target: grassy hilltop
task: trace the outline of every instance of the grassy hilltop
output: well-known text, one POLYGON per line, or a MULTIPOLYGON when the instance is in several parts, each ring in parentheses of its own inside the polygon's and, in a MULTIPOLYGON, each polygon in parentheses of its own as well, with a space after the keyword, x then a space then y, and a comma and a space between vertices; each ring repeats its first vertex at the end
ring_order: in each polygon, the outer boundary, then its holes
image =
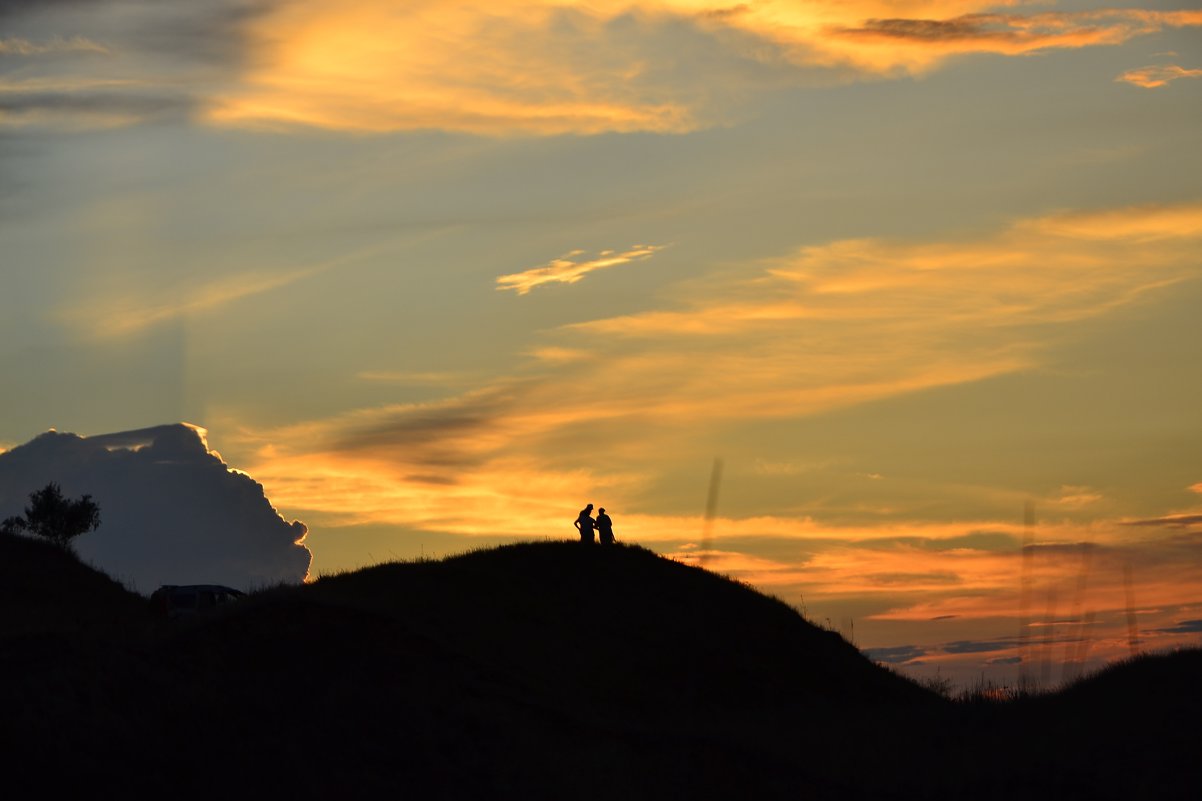
POLYGON ((1201 786, 1191 736, 1199 709, 1198 652, 1132 663, 1057 695, 1006 704, 953 704, 872 663, 836 634, 811 625, 789 607, 736 582, 629 547, 587 549, 573 542, 514 545, 436 561, 384 565, 319 580, 310 585, 264 591, 213 615, 175 624, 153 618, 145 601, 61 551, 20 538, 0 540, 0 749, 17 769, 5 778, 19 795, 59 788, 102 795, 230 796, 480 798, 1188 798, 1201 786))

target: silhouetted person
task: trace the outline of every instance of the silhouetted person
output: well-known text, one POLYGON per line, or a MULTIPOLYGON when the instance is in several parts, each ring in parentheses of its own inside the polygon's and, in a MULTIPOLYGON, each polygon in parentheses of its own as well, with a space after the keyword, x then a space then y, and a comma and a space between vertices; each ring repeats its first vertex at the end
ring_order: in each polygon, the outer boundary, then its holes
POLYGON ((612 545, 615 541, 612 526, 612 520, 605 512, 605 508, 600 508, 596 520, 596 525, 598 532, 599 540, 601 545, 612 545))
POLYGON ((591 516, 591 512, 593 508, 593 504, 589 503, 584 509, 582 509, 574 523, 579 532, 582 543, 590 543, 594 542, 594 529, 596 522, 591 516))

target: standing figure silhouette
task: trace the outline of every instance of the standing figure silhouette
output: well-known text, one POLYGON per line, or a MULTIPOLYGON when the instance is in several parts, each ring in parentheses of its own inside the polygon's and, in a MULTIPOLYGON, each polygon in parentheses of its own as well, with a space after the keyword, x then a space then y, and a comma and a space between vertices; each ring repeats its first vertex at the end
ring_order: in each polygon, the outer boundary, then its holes
POLYGON ((598 532, 599 540, 601 545, 613 545, 615 541, 612 526, 612 521, 609 515, 606 514, 604 508, 599 508, 596 520, 596 525, 598 532))
POLYGON ((594 529, 596 521, 590 516, 594 505, 590 503, 585 508, 581 510, 577 518, 574 523, 580 534, 581 543, 594 543, 594 529))

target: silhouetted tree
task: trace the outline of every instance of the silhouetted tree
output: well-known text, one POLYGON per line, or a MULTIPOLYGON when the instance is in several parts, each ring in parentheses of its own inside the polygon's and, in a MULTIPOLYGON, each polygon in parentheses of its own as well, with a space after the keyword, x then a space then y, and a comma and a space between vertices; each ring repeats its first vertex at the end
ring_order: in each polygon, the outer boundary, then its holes
POLYGON ((26 506, 24 516, 9 517, 0 524, 0 530, 6 533, 15 533, 23 530, 47 539, 63 548, 69 548, 72 539, 82 534, 97 529, 100 524, 99 506, 86 494, 77 500, 64 499, 59 484, 52 482, 45 487, 30 494, 30 505, 26 506))

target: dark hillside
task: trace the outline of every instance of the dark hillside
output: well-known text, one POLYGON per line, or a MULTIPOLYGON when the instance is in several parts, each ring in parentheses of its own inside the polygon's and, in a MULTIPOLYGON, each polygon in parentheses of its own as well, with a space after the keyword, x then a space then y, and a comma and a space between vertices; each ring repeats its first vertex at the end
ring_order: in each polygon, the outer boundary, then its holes
MULTIPOLYGON (((813 627, 787 606, 733 582, 635 548, 583 549, 576 543, 543 543, 483 551, 439 562, 386 565, 258 595, 207 618, 147 628, 141 605, 129 612, 130 627, 102 638, 60 641, 49 651, 28 648, 0 667, 0 704, 12 711, 0 747, 64 789, 111 785, 133 793, 213 794, 233 785, 246 791, 307 797, 407 790, 425 797, 650 798, 668 795, 794 797, 805 787, 826 797, 847 797, 867 782, 854 771, 897 721, 941 714, 945 702, 872 664, 836 635, 813 627)), ((72 592, 103 594, 107 590, 80 583, 72 592)), ((897 761, 894 748, 874 758, 897 761)))
POLYGON ((744 585, 668 560, 638 547, 582 548, 576 543, 544 543, 507 546, 435 562, 382 565, 347 575, 318 580, 310 589, 312 597, 343 606, 387 614, 455 650, 504 669, 520 670, 541 687, 555 687, 576 695, 582 689, 595 696, 599 711, 614 702, 655 702, 669 707, 671 715, 705 700, 752 708, 798 702, 810 709, 939 703, 930 693, 870 662, 837 634, 808 624, 795 610, 744 585))
POLYGON ((221 702, 255 719, 274 720, 235 759, 255 754, 238 772, 285 757, 299 736, 324 768, 307 789, 353 783, 385 787, 400 773, 426 794, 448 791, 452 797, 508 786, 515 798, 659 797, 690 788, 694 794, 736 794, 755 787, 761 797, 792 796, 804 788, 846 797, 870 739, 884 738, 890 722, 941 714, 943 700, 874 665, 836 635, 811 626, 789 607, 736 583, 636 548, 585 549, 574 543, 542 543, 492 549, 437 562, 384 565, 253 598, 235 613, 178 631, 170 648, 181 670, 196 670, 212 684, 206 695, 184 700, 190 718, 221 702))
POLYGON ((1018 791, 1059 799, 1202 799, 1202 760, 1198 759, 1199 726, 1202 719, 1202 650, 1192 649, 1169 654, 1146 655, 1115 664, 1056 693, 1021 698, 1007 703, 982 703, 967 708, 961 728, 974 744, 956 770, 967 775, 964 785, 977 799, 1009 799, 1018 791))
POLYGON ((738 583, 665 559, 641 548, 588 549, 574 542, 514 545, 434 562, 383 565, 347 575, 322 579, 310 588, 311 597, 345 608, 386 614, 414 634, 476 665, 488 665, 492 677, 504 681, 513 697, 624 739, 647 734, 703 742, 707 748, 741 750, 825 773, 840 764, 851 774, 866 748, 865 723, 870 717, 879 729, 941 712, 942 699, 873 664, 838 635, 809 624, 794 609, 738 583))
POLYGON ((9 638, 22 635, 93 631, 97 626, 114 625, 125 627, 134 619, 149 620, 145 599, 127 590, 106 574, 83 563, 74 554, 46 541, 25 536, 0 533, 0 638, 9 638))
POLYGON ((1 597, 0 619, 24 622, 0 635, 0 749, 11 766, 5 788, 16 797, 50 793, 207 799, 230 796, 587 799, 1188 798, 1197 767, 1169 768, 1192 744, 1161 746, 1160 734, 1188 732, 1176 710, 1197 718, 1196 655, 1134 663, 1055 696, 1008 704, 951 704, 870 663, 838 636, 810 625, 789 607, 736 582, 632 548, 584 548, 575 543, 526 544, 477 552, 437 562, 390 564, 261 593, 204 617, 171 623, 151 620, 145 602, 63 553, 3 540, 0 557, 16 590, 1 597), (1160 774, 1132 772, 1126 753, 1160 774))

